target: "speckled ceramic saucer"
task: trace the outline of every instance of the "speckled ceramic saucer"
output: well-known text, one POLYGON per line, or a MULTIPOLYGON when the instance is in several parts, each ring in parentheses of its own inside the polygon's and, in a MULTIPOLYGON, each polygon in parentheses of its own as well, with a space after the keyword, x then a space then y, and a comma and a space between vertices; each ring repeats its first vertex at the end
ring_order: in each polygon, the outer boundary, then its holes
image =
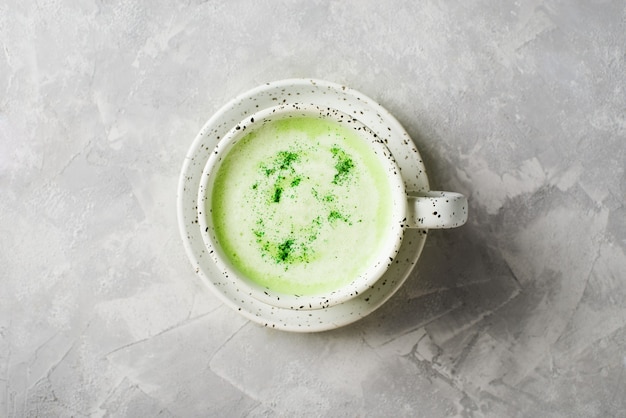
POLYGON ((201 233, 197 215, 197 198, 201 175, 208 159, 217 144, 224 135, 248 115, 279 104, 302 103, 309 105, 329 106, 347 114, 353 114, 381 137, 394 156, 401 171, 407 193, 429 190, 428 181, 420 155, 407 133, 392 115, 372 100, 360 93, 347 87, 325 81, 306 79, 288 79, 265 84, 238 96, 219 110, 204 126, 194 140, 184 162, 178 188, 178 210, 179 224, 186 251, 197 273, 215 294, 226 304, 244 316, 264 326, 288 331, 311 332, 328 330, 349 324, 373 312, 392 296, 407 278, 422 251, 426 237, 426 230, 406 229, 402 244, 393 264, 371 288, 346 302, 323 309, 311 310, 294 310, 267 305, 240 290, 235 282, 225 279, 207 252, 201 233))

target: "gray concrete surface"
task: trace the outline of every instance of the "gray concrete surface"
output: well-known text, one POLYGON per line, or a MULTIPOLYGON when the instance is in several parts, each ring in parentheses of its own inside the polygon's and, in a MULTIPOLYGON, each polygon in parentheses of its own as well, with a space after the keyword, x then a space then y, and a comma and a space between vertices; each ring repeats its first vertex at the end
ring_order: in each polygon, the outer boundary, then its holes
POLYGON ((622 1, 264 1, 4 1, 0 5, 0 416, 125 417, 279 416, 418 417, 626 417, 626 4, 622 1), (461 191, 470 197, 470 222, 458 231, 431 231, 418 266, 398 293, 382 308, 353 325, 320 334, 293 334, 262 329, 223 305, 199 282, 184 253, 176 221, 176 187, 183 158, 196 133, 213 112, 234 96, 264 82, 291 77, 313 77, 346 84, 376 99, 401 121, 422 153, 433 188, 461 191))

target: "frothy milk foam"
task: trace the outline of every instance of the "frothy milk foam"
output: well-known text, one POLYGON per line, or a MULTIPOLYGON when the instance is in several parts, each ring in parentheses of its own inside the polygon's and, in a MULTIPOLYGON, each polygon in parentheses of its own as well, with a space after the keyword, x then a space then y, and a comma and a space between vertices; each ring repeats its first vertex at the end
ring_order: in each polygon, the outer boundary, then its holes
POLYGON ((241 138, 227 153, 217 171, 211 198, 211 214, 217 240, 232 267, 256 283, 282 293, 310 295, 331 291, 349 283, 371 266, 387 240, 392 220, 392 195, 386 172, 374 152, 354 130, 343 123, 312 117, 299 117, 270 121, 241 138))

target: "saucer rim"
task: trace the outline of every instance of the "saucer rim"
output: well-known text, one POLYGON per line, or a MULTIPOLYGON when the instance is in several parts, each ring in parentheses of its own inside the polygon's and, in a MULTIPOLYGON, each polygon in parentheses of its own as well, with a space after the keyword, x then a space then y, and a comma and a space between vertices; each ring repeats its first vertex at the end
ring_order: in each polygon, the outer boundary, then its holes
MULTIPOLYGON (((364 94, 340 84, 312 78, 291 78, 262 84, 236 96, 215 112, 197 134, 187 152, 179 178, 177 201, 177 216, 186 254, 203 282, 222 302, 248 319, 266 327, 297 332, 317 332, 338 328, 354 322, 374 312, 396 293, 412 272, 425 244, 427 230, 407 229, 400 248, 405 247, 406 259, 398 260, 372 287, 372 292, 376 291, 376 286, 384 281, 371 302, 367 292, 340 304, 317 310, 295 310, 268 305, 229 286, 215 277, 221 273, 211 258, 206 255, 196 211, 195 222, 186 216, 190 206, 197 206, 197 189, 193 188, 194 179, 199 185, 197 176, 201 174, 208 157, 198 163, 193 161, 202 155, 203 149, 210 154, 219 141, 218 129, 228 123, 228 113, 242 106, 244 102, 254 103, 260 96, 279 96, 286 101, 291 93, 307 87, 313 87, 309 94, 316 97, 327 89, 354 100, 353 104, 361 105, 374 112, 393 134, 389 137, 398 140, 390 144, 402 150, 401 155, 395 155, 397 163, 413 164, 418 171, 416 178, 408 178, 401 169, 407 192, 429 191, 427 175, 420 155, 408 134, 396 119, 382 106, 364 94), (191 191, 186 190, 191 183, 191 191), (385 286, 388 280, 391 285, 385 286), (189 200, 188 195, 194 196, 189 200)), ((239 116, 239 120, 243 120, 246 114, 259 111, 258 104, 239 116)), ((298 95, 295 103, 301 102, 308 96, 298 95)), ((221 130, 227 131, 231 128, 227 126, 221 130)))

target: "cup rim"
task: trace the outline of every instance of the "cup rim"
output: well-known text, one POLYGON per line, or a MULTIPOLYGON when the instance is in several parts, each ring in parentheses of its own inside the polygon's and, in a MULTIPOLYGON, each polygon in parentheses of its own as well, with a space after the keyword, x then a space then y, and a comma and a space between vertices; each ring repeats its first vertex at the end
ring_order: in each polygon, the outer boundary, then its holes
POLYGON ((228 131, 218 142, 204 166, 197 195, 197 209, 202 239, 210 257, 226 279, 236 282, 246 294, 270 306, 295 310, 307 310, 324 309, 347 301, 365 291, 377 282, 391 264, 400 248, 406 223, 407 209, 407 194, 400 170, 389 149, 376 133, 370 129, 366 122, 330 106, 325 106, 293 103, 286 105, 279 105, 263 109, 248 115, 228 131), (262 124, 258 122, 292 117, 307 116, 331 118, 331 113, 341 121, 349 119, 353 127, 362 127, 366 134, 357 135, 373 149, 379 160, 389 174, 386 180, 389 182, 393 201, 391 213, 390 229, 384 238, 386 242, 375 261, 365 272, 357 277, 348 284, 329 292, 301 295, 278 292, 261 285, 249 279, 228 261, 228 258, 221 250, 213 228, 210 212, 205 210, 206 202, 210 201, 215 176, 210 174, 217 172, 223 159, 236 143, 262 124))

